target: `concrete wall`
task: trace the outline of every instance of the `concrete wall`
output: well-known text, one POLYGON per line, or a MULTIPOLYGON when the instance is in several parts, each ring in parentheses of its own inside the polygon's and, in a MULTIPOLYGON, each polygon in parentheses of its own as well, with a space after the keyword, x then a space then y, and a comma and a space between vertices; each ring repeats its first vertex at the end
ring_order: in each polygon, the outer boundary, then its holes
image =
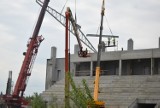
MULTIPOLYGON (((160 51, 157 47, 157 49, 144 49, 140 50, 126 51, 114 51, 106 52, 102 52, 101 59, 101 61, 116 60, 123 59, 121 60, 130 59, 136 59, 151 58, 160 58, 160 51)), ((90 57, 84 58, 78 57, 78 55, 76 54, 72 54, 71 57, 71 61, 74 62, 79 62, 92 61, 96 61, 97 59, 97 53, 92 53, 91 52, 90 57)))
MULTIPOLYGON (((149 75, 160 74, 160 52, 159 48, 155 49, 150 49, 136 50, 118 51, 102 52, 101 57, 101 71, 102 69, 101 75, 120 75, 118 76, 125 75, 149 75)), ((74 47, 76 48, 76 49, 75 54, 72 54, 71 57, 70 71, 71 71, 73 75, 78 76, 94 76, 95 74, 95 70, 97 58, 97 53, 91 53, 90 56, 91 57, 83 58, 78 57, 77 50, 78 45, 74 47)), ((46 89, 52 85, 57 81, 64 78, 64 58, 56 58, 56 49, 54 48, 53 47, 51 55, 51 59, 47 59, 46 79, 46 89)))
POLYGON ((56 47, 52 47, 51 50, 51 58, 49 59, 47 59, 46 74, 46 80, 45 89, 47 89, 53 85, 56 81, 57 77, 58 76, 54 74, 56 74, 55 68, 56 70, 56 49, 57 51, 56 47))
MULTIPOLYGON (((105 102, 106 108, 137 108, 135 107, 127 107, 130 106, 134 106, 130 104, 138 103, 155 104, 158 102, 160 102, 160 75, 137 75, 123 76, 113 75, 111 76, 101 76, 100 78, 99 93, 99 97, 98 99, 105 102), (136 102, 135 99, 138 99, 136 102)), ((43 99, 49 101, 50 97, 54 96, 52 95, 54 94, 57 98, 57 102, 59 105, 63 105, 64 99, 64 89, 65 85, 64 83, 64 79, 59 81, 49 89, 43 92, 42 95, 43 99)), ((73 77, 74 82, 75 82, 77 87, 83 87, 81 82, 83 78, 84 79, 85 79, 92 93, 93 93, 94 87, 94 83, 95 77, 87 76, 83 76, 79 77, 73 77)))
POLYGON ((57 58, 56 61, 57 61, 56 64, 56 71, 55 69, 56 73, 55 71, 56 74, 54 75, 57 75, 56 81, 58 81, 64 78, 64 74, 65 70, 64 65, 64 58, 57 58))
POLYGON ((52 75, 52 64, 50 60, 51 59, 47 59, 46 73, 46 79, 45 86, 45 90, 47 90, 50 86, 51 88, 52 82, 52 78, 53 80, 52 75))

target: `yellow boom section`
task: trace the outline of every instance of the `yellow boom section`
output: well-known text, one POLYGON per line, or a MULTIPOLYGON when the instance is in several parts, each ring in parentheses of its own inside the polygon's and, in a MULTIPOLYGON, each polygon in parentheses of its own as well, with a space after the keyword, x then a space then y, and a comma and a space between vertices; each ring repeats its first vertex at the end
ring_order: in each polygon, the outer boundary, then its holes
POLYGON ((94 84, 95 82, 94 87, 94 101, 97 101, 98 99, 99 86, 99 82, 100 72, 100 67, 96 67, 96 73, 95 80, 94 84))

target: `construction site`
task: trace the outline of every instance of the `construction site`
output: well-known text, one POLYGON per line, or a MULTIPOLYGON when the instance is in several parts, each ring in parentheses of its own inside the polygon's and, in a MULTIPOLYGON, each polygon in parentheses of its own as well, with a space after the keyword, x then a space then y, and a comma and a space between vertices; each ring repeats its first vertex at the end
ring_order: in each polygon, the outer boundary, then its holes
MULTIPOLYGON (((104 26, 106 10, 106 5, 107 1, 103 0, 99 1, 101 5, 99 7, 99 13, 100 21, 95 21, 100 23, 96 34, 84 34, 81 29, 81 25, 77 23, 78 18, 75 13, 73 13, 70 7, 66 6, 67 0, 62 10, 65 10, 65 14, 56 10, 49 5, 50 0, 36 0, 36 2, 41 9, 33 31, 32 35, 27 42, 27 50, 23 52, 24 58, 16 82, 12 88, 12 75, 15 72, 9 71, 8 79, 6 85, 6 92, 0 94, 0 108, 32 108, 30 101, 26 100, 25 93, 28 89, 27 84, 29 77, 32 77, 32 72, 33 64, 36 64, 36 57, 39 52, 39 48, 42 41, 43 42, 45 37, 39 34, 39 32, 46 14, 47 14, 54 18, 58 23, 64 27, 64 38, 65 42, 60 44, 66 47, 63 53, 64 57, 59 57, 57 53, 59 49, 53 44, 53 46, 49 46, 50 50, 50 58, 46 59, 45 85, 45 89, 41 91, 40 96, 45 104, 45 108, 160 108, 160 38, 155 39, 158 43, 157 48, 135 49, 135 40, 129 37, 128 38, 127 42, 126 49, 122 48, 118 48, 119 44, 118 40, 123 37, 114 34, 109 26, 110 35, 106 35, 104 32, 104 26), (71 41, 72 34, 76 41, 77 44, 71 45, 71 41), (96 38, 99 42, 95 44, 90 41, 90 38, 96 38), (81 103, 77 98, 81 96, 83 101, 85 99, 86 102, 81 103), (77 93, 80 92, 82 94, 71 94, 74 89, 77 93), (71 54, 71 46, 74 46, 74 50, 71 54), (55 106, 51 107, 49 103, 54 103, 55 106), (85 80, 86 82, 86 86, 81 82, 85 80), (53 102, 53 95, 56 98, 53 102), (84 87, 86 91, 83 94, 84 87), (75 95, 74 98, 70 95, 75 95), (81 104, 87 104, 84 106, 81 104)), ((57 37, 57 41, 59 41, 57 37)))

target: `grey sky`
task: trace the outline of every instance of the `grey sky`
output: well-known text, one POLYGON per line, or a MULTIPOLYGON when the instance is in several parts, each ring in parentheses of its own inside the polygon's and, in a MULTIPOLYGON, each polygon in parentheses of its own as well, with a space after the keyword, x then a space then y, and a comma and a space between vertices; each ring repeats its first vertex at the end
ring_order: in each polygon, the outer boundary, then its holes
MULTIPOLYGON (((13 71, 13 79, 15 85, 23 59, 22 53, 26 50, 26 45, 29 38, 31 36, 39 14, 40 8, 38 4, 36 4, 35 0, 16 0, 16 2, 13 0, 9 1, 1 0, 0 7, 0 49, 1 53, 0 60, 0 91, 5 91, 8 75, 8 71, 11 70, 13 71)), ((158 48, 158 40, 160 33, 160 1, 158 0, 107 0, 105 6, 106 10, 105 15, 107 18, 114 35, 120 36, 119 41, 119 49, 123 48, 126 49, 126 44, 128 39, 131 38, 134 40, 135 49, 152 48, 158 48)), ((33 92, 40 92, 44 90, 45 79, 46 65, 46 59, 50 57, 50 46, 56 46, 58 51, 57 57, 64 57, 64 37, 65 33, 64 31, 64 27, 53 18, 52 18, 47 12, 39 34, 42 34, 45 39, 42 43, 39 50, 29 82, 25 94, 33 94, 33 92)), ((76 9, 77 21, 82 26, 82 30, 85 34, 90 33, 96 34, 100 22, 101 0, 76 0, 76 9)), ((61 12, 63 6, 65 2, 64 0, 51 0, 49 5, 58 11, 61 12)), ((71 7, 73 14, 75 13, 75 0, 68 0, 67 6, 71 7)), ((104 18, 104 34, 110 34, 109 30, 107 26, 106 18, 104 18)), ((98 40, 97 38, 88 38, 96 48, 98 40)), ((74 36, 72 36, 71 48, 71 52, 73 52, 73 46, 77 43, 74 36)), ((63 12, 64 15, 66 7, 63 12)))

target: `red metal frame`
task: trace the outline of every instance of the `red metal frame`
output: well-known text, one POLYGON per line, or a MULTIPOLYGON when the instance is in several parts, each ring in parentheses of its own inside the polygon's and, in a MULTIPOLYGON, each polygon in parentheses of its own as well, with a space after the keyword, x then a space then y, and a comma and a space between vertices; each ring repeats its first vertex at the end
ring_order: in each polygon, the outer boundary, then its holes
POLYGON ((68 8, 65 14, 66 15, 66 19, 65 34, 65 108, 69 108, 69 83, 68 74, 70 70, 69 69, 69 53, 68 50, 69 52, 68 47, 69 46, 68 43, 69 45, 68 39, 69 41, 68 37, 69 39, 69 15, 68 8))
POLYGON ((10 108, 14 107, 13 108, 15 107, 18 108, 20 108, 18 107, 23 108, 23 106, 28 104, 28 103, 23 97, 24 92, 26 88, 27 82, 28 77, 31 75, 31 70, 36 56, 38 52, 38 47, 39 49, 40 43, 45 39, 41 36, 38 36, 34 38, 29 38, 31 39, 29 43, 27 44, 28 48, 26 53, 24 53, 25 57, 22 65, 21 70, 16 83, 14 91, 12 95, 6 95, 3 97, 6 103, 9 108, 12 107, 10 108), (20 94, 21 92, 21 96, 20 94))
POLYGON ((65 36, 65 72, 68 72, 69 70, 69 60, 68 47, 70 45, 68 45, 69 31, 68 32, 69 28, 69 15, 70 15, 68 11, 67 10, 65 14, 66 16, 66 21, 65 34, 66 38, 65 36))
POLYGON ((24 92, 26 88, 28 79, 31 74, 31 72, 33 65, 35 59, 38 52, 38 47, 39 49, 40 43, 45 39, 41 36, 38 36, 39 31, 43 21, 46 9, 48 5, 49 1, 50 0, 44 0, 44 2, 40 13, 32 36, 29 40, 28 44, 27 45, 27 50, 25 54, 24 52, 25 57, 23 62, 21 68, 16 84, 12 95, 7 95, 7 94, 3 96, 4 99, 6 103, 9 108, 23 108, 24 105, 28 104, 28 102, 24 100, 23 96, 24 94, 24 92))
POLYGON ((28 78, 31 74, 31 70, 33 65, 33 63, 38 52, 38 48, 40 44, 43 40, 43 37, 42 36, 39 36, 34 38, 29 38, 31 39, 27 46, 28 46, 27 52, 26 52, 24 60, 21 68, 20 73, 17 80, 13 94, 13 96, 19 96, 20 92, 21 93, 21 97, 22 97, 26 87, 26 83, 28 82, 26 82, 28 78))

